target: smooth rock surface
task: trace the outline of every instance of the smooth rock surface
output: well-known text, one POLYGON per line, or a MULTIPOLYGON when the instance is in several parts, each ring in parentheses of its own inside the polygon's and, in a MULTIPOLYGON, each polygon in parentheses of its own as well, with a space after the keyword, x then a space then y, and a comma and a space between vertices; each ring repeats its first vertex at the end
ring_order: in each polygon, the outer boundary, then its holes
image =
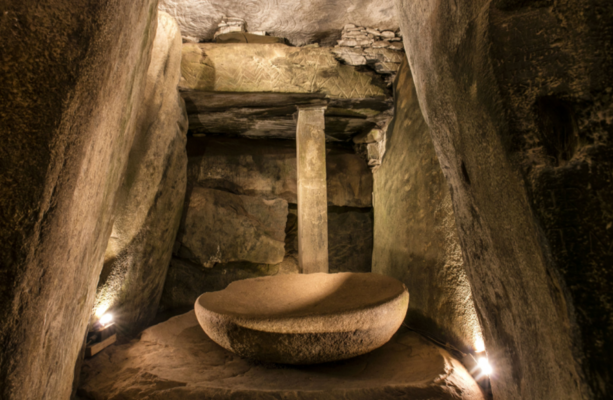
POLYGON ((104 2, 85 2, 61 0, 3 0, 1 5, 0 44, 0 191, 0 398, 7 400, 35 399, 40 400, 68 399, 71 393, 75 364, 86 330, 93 305, 105 248, 110 234, 115 196, 122 182, 122 175, 135 134, 134 127, 143 93, 157 22, 157 1, 112 0, 104 2))
POLYGON ((470 286, 466 276, 449 190, 433 146, 429 129, 422 116, 408 63, 404 61, 395 82, 396 104, 396 115, 386 137, 387 150, 380 166, 374 173, 374 215, 375 223, 373 264, 372 271, 397 278, 406 285, 411 296, 406 322, 412 327, 444 342, 448 342, 465 351, 475 350, 475 345, 482 342, 482 333, 475 309, 470 286))
POLYGON ((228 92, 320 93, 332 98, 354 99, 384 97, 388 94, 384 81, 375 73, 368 71, 359 71, 352 67, 339 63, 329 48, 311 47, 292 47, 281 44, 248 44, 242 43, 228 44, 206 43, 192 44, 186 43, 183 47, 181 88, 185 90, 228 92))
MULTIPOLYGON (((295 142, 285 141, 266 141, 242 139, 208 138, 188 138, 188 185, 222 189, 235 193, 263 197, 279 197, 293 204, 297 203, 297 179, 295 142)), ((349 149, 327 145, 326 168, 328 205, 358 207, 370 207, 372 203, 372 175, 365 161, 349 149)))
POLYGON ((79 395, 86 399, 106 400, 124 398, 132 400, 173 400, 200 399, 221 400, 232 399, 267 400, 277 399, 326 400, 340 399, 353 400, 386 400, 399 399, 426 400, 484 400, 479 387, 460 363, 454 359, 444 350, 435 346, 420 336, 403 328, 384 346, 368 354, 344 361, 310 366, 284 366, 251 362, 226 351, 209 339, 199 326, 193 311, 145 330, 138 341, 118 346, 113 346, 86 362, 82 371, 79 395))
POLYGON ((429 125, 438 157, 451 189, 457 225, 467 273, 483 327, 487 352, 495 355, 497 372, 491 381, 494 399, 613 399, 613 299, 613 215, 611 211, 613 158, 613 50, 613 3, 609 0, 543 1, 498 0, 460 0, 452 4, 445 0, 395 1, 421 107, 429 125))
POLYGON ((399 328, 405 316, 410 297, 403 284, 393 278, 376 274, 340 273, 336 274, 318 273, 308 273, 256 278, 233 282, 225 290, 202 294, 195 303, 195 312, 200 324, 209 337, 226 349, 244 357, 262 361, 289 364, 311 364, 346 359, 369 352, 385 344, 399 328))
POLYGON ((313 41, 332 44, 340 35, 341 28, 349 22, 365 26, 374 26, 381 29, 396 29, 393 0, 342 0, 333 2, 321 0, 228 0, 221 2, 213 0, 161 0, 159 7, 173 16, 178 22, 184 35, 193 37, 199 40, 212 40, 219 22, 226 16, 237 17, 245 21, 248 31, 266 31, 272 35, 287 38, 293 45, 303 45, 313 41))
POLYGON ((184 215, 177 239, 181 246, 178 252, 179 256, 207 267, 211 267, 215 264, 236 261, 246 261, 271 264, 280 263, 284 257, 285 228, 287 219, 287 201, 278 198, 269 200, 250 196, 238 195, 219 190, 194 187, 186 198, 184 215))
POLYGON ((106 311, 112 311, 116 323, 123 332, 131 333, 136 332, 149 324, 156 314, 181 217, 187 180, 187 157, 185 148, 187 127, 187 121, 184 103, 177 89, 180 76, 181 36, 176 22, 167 13, 159 12, 157 33, 155 37, 143 100, 140 104, 135 140, 130 153, 124 180, 113 216, 114 224, 105 255, 105 261, 98 286, 95 309, 97 319, 106 311))

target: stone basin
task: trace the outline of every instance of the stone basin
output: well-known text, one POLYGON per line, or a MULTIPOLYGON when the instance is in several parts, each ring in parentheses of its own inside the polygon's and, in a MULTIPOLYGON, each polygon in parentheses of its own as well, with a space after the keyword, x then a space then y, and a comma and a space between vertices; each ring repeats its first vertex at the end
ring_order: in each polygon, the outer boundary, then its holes
POLYGON ((233 282, 224 290, 202 294, 195 303, 195 312, 200 325, 210 338, 224 348, 240 356, 263 361, 287 364, 312 364, 346 359, 372 351, 388 342, 401 325, 407 312, 409 297, 406 287, 395 278, 369 273, 342 273, 334 274, 316 273, 269 276, 233 282))

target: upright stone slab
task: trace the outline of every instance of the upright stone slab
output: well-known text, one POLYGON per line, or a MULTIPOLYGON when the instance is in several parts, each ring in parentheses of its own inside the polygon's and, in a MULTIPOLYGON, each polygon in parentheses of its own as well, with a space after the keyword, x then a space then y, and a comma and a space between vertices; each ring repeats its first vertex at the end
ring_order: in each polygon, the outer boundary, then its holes
POLYGON ((299 263, 302 273, 328 272, 327 204, 325 149, 324 116, 325 106, 316 106, 318 107, 299 108, 296 143, 297 147, 298 205, 298 221, 299 263))

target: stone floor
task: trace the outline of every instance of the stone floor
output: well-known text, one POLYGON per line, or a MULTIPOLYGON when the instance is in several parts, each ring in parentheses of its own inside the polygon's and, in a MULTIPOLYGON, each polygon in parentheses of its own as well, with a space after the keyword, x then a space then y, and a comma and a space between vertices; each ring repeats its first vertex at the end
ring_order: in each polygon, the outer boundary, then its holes
POLYGON ((126 344, 111 347, 83 364, 79 392, 80 398, 97 400, 110 399, 186 400, 197 399, 343 399, 347 400, 420 399, 483 399, 480 389, 464 367, 444 350, 430 343, 417 334, 402 328, 389 343, 371 353, 345 361, 301 367, 259 363, 243 359, 223 349, 208 338, 198 324, 194 312, 191 311, 145 330, 140 339, 126 344))

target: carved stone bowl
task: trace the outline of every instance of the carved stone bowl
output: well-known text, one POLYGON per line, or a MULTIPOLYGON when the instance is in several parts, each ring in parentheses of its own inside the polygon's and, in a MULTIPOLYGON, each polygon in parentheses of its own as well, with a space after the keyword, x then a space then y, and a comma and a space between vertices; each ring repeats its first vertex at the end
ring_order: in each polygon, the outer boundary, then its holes
POLYGON ((331 274, 317 273, 273 276, 249 279, 233 282, 224 290, 202 294, 195 303, 195 312, 200 325, 210 338, 224 348, 240 356, 268 362, 291 364, 311 364, 346 359, 372 351, 389 341, 404 320, 408 307, 409 295, 405 286, 395 278, 369 273, 345 273, 331 274))

